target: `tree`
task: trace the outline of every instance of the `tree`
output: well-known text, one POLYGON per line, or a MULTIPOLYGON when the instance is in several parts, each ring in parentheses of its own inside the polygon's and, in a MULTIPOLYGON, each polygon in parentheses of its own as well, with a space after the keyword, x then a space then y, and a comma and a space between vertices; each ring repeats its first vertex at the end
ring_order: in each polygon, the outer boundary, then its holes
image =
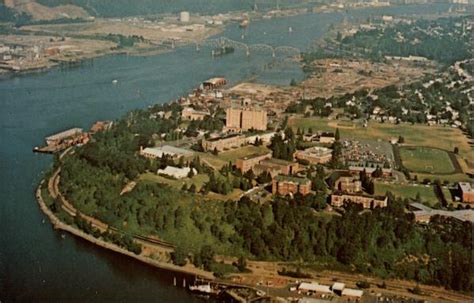
POLYGON ((173 264, 180 266, 182 266, 186 265, 187 261, 187 256, 188 254, 182 249, 178 246, 175 250, 175 251, 171 253, 171 257, 173 264))
POLYGON ((398 139, 398 143, 400 144, 404 144, 405 142, 405 141, 404 137, 400 135, 398 139))
POLYGON ((454 147, 454 151, 453 149, 454 154, 458 154, 459 152, 459 148, 458 147, 454 147))
POLYGON ((247 270, 246 266, 247 268, 247 263, 246 259, 242 256, 240 256, 237 262, 237 267, 240 272, 244 272, 247 270))
POLYGON ((338 141, 340 140, 340 133, 338 128, 337 127, 335 134, 335 140, 338 141))

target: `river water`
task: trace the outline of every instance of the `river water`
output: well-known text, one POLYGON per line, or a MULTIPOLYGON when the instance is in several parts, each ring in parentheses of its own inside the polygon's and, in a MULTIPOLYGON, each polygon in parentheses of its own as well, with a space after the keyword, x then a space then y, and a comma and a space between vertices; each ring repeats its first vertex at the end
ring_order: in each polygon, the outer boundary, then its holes
MULTIPOLYGON (((209 49, 197 53, 193 47, 184 47, 169 53, 151 57, 106 56, 74 68, 58 68, 40 73, 11 77, 0 80, 0 179, 2 186, 0 193, 0 302, 17 301, 124 301, 193 302, 198 300, 181 289, 172 285, 173 275, 141 264, 133 260, 97 247, 87 242, 53 230, 36 204, 34 193, 42 174, 51 164, 51 156, 31 153, 32 147, 43 144, 44 137, 64 129, 77 126, 87 129, 95 120, 116 119, 130 110, 168 101, 188 92, 202 81, 216 75, 226 76, 232 84, 248 79, 252 79, 263 82, 287 85, 291 79, 302 79, 304 75, 296 64, 289 61, 273 60, 270 53, 256 53, 248 57, 241 51, 215 59, 211 58, 209 49), (118 79, 118 84, 112 85, 112 79, 118 79)), ((306 49, 312 41, 326 32, 330 24, 341 22, 344 16, 338 12, 259 21, 251 24, 243 41, 247 43, 265 43, 275 46, 286 45, 306 49), (287 32, 291 25, 293 33, 287 32)), ((366 18, 372 14, 405 14, 447 11, 447 5, 419 5, 401 8, 368 9, 350 13, 350 18, 366 18)), ((222 35, 236 40, 241 39, 241 30, 235 25, 230 25, 222 35)))

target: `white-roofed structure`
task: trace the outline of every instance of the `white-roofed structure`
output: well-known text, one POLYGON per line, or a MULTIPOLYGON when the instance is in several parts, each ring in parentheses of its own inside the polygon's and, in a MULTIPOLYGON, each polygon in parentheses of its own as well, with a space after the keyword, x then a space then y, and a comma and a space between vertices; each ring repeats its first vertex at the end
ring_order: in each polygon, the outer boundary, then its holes
POLYGON ((341 295, 344 296, 356 298, 361 298, 363 295, 363 291, 361 290, 352 289, 348 288, 344 288, 342 291, 341 295))
POLYGON ((333 292, 340 294, 342 294, 343 289, 344 291, 345 285, 344 283, 337 282, 333 284, 331 288, 333 292))
POLYGON ((49 136, 45 138, 47 144, 50 145, 57 144, 61 141, 65 139, 70 137, 79 135, 83 133, 83 129, 81 128, 72 128, 65 131, 49 136))
POLYGON ((313 283, 303 282, 299 284, 298 289, 298 290, 305 291, 315 291, 316 287, 320 284, 316 283, 313 283))
POLYGON ((185 157, 192 156, 193 152, 192 151, 168 145, 163 145, 165 146, 158 147, 154 147, 140 148, 140 155, 144 156, 145 157, 153 159, 156 158, 161 157, 166 154, 172 157, 180 157, 184 156, 185 157))
POLYGON ((197 173, 196 169, 188 167, 181 168, 172 166, 168 166, 164 169, 159 169, 156 174, 162 174, 173 177, 177 179, 179 179, 187 177, 191 170, 192 170, 194 174, 198 174, 197 173))

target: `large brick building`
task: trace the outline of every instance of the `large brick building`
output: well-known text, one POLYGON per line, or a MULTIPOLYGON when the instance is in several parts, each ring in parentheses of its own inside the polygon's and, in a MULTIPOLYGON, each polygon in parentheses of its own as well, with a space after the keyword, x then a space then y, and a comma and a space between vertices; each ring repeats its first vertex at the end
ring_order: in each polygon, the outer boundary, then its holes
POLYGON ((202 146, 205 152, 206 151, 212 151, 216 150, 220 152, 226 150, 239 147, 246 144, 246 140, 245 136, 237 134, 233 134, 224 137, 220 137, 208 139, 204 139, 202 142, 202 146))
POLYGON ((308 161, 308 163, 313 164, 317 164, 321 163, 322 164, 326 163, 330 161, 332 157, 332 150, 324 147, 312 147, 307 149, 303 150, 296 151, 294 155, 295 159, 301 160, 308 161))
POLYGON ((460 193, 461 199, 462 202, 467 203, 474 203, 474 189, 472 185, 468 182, 459 182, 458 187, 460 193))
POLYGON ((244 108, 228 108, 226 111, 226 128, 233 130, 241 130, 245 131, 250 129, 261 130, 267 130, 267 113, 265 110, 244 108))
POLYGON ((331 205, 335 207, 339 207, 343 206, 345 202, 350 203, 354 203, 361 204, 364 208, 387 207, 388 199, 387 197, 383 197, 369 196, 361 194, 341 193, 335 193, 331 195, 331 205))
POLYGON ((349 193, 353 193, 362 192, 362 181, 358 180, 353 177, 343 176, 338 179, 335 183, 335 188, 339 191, 349 193))
POLYGON ((268 159, 272 157, 271 153, 267 153, 263 154, 255 154, 241 158, 237 159, 236 162, 236 168, 240 170, 243 174, 251 169, 252 169, 263 160, 268 159))
POLYGON ((273 178, 272 185, 272 193, 275 194, 283 195, 301 193, 299 194, 305 195, 309 194, 311 190, 311 182, 309 179, 291 176, 282 175, 278 175, 273 178))
POLYGON ((270 159, 266 159, 259 162, 259 164, 255 165, 253 169, 254 173, 258 175, 264 172, 267 172, 274 176, 281 174, 286 175, 290 175, 299 171, 300 168, 298 163, 272 158, 270 159))

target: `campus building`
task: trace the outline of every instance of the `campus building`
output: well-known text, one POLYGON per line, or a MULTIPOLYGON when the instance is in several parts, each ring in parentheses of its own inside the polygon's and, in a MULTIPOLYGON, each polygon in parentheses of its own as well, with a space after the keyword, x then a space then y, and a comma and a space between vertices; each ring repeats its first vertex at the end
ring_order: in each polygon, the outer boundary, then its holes
POLYGON ((303 195, 309 194, 311 190, 311 182, 309 179, 291 176, 282 175, 278 175, 273 178, 272 183, 272 193, 282 195, 284 196, 290 194, 294 194, 299 193, 303 195))
POLYGON ((226 129, 241 131, 241 130, 246 131, 250 129, 261 130, 267 130, 267 113, 265 110, 244 108, 228 108, 226 111, 226 129))
POLYGON ((312 147, 307 149, 298 151, 295 152, 294 157, 299 160, 303 160, 306 161, 311 164, 322 164, 327 163, 331 160, 332 156, 332 150, 324 147, 312 147))
POLYGON ((335 188, 339 191, 349 193, 353 193, 362 192, 362 182, 352 177, 343 176, 338 179, 335 183, 335 188))
POLYGON ((257 165, 254 166, 253 170, 256 175, 260 175, 261 173, 266 172, 270 173, 272 177, 282 174, 283 175, 290 175, 295 173, 300 170, 299 164, 294 162, 285 161, 280 159, 271 158, 260 161, 257 165))
POLYGON ((474 189, 470 182, 459 182, 458 184, 458 188, 460 193, 461 201, 464 203, 474 203, 474 189))
POLYGON ((212 151, 216 150, 219 152, 230 149, 240 147, 246 144, 246 139, 244 135, 232 134, 227 136, 205 139, 202 142, 202 146, 205 151, 212 151))
POLYGON ((383 197, 369 196, 361 194, 344 193, 333 193, 331 196, 331 205, 335 207, 342 207, 346 203, 355 203, 360 204, 366 209, 378 207, 387 207, 388 201, 388 197, 383 197))
POLYGON ((189 107, 182 109, 182 115, 181 115, 183 120, 189 120, 187 121, 196 120, 203 120, 206 116, 210 115, 209 112, 203 111, 199 111, 189 107))
POLYGON ((192 151, 167 145, 163 145, 165 146, 155 147, 149 147, 145 148, 141 147, 139 152, 141 156, 151 159, 160 158, 166 155, 170 156, 174 158, 185 157, 190 157, 194 154, 192 151))
POLYGON ((244 173, 252 169, 263 160, 268 159, 272 157, 271 153, 266 153, 264 154, 255 154, 240 158, 236 160, 236 168, 240 170, 243 174, 244 173))

